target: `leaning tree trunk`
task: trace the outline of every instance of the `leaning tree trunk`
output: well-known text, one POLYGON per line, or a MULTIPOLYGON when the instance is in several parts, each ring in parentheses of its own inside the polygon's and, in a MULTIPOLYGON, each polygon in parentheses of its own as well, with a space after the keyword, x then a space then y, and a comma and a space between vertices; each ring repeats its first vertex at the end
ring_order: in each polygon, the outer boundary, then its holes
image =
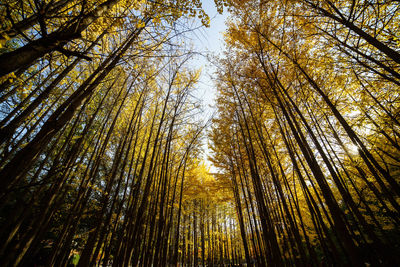
POLYGON ((94 10, 65 29, 50 34, 27 44, 13 51, 0 55, 0 77, 4 75, 8 74, 21 68, 30 66, 34 61, 55 50, 60 49, 70 41, 81 37, 81 33, 94 21, 112 8, 120 0, 109 0, 100 5, 94 10))

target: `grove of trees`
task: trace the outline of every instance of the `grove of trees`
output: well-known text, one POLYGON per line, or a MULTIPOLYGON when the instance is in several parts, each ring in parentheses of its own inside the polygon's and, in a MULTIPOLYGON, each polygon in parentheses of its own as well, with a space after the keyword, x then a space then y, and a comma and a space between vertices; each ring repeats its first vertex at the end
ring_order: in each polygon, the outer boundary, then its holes
POLYGON ((211 134, 214 162, 232 182, 247 263, 254 260, 257 265, 278 266, 290 265, 303 266, 366 266, 399 266, 400 139, 399 64, 399 6, 397 1, 332 1, 290 0, 286 1, 238 1, 231 4, 232 17, 225 37, 227 48, 224 56, 217 62, 218 116, 214 121, 211 134))
POLYGON ((210 21, 199 0, 99 0, 3 0, 0 7, 0 266, 358 266, 400 266, 400 4, 394 0, 215 0, 216 10, 230 14, 224 35, 225 51, 221 56, 210 58, 216 70, 213 76, 217 93, 214 118, 209 121, 203 119, 203 107, 195 92, 201 73, 191 62, 196 53, 187 43, 187 36, 198 27, 209 27, 210 21), (209 144, 212 170, 203 159, 204 142, 209 144))

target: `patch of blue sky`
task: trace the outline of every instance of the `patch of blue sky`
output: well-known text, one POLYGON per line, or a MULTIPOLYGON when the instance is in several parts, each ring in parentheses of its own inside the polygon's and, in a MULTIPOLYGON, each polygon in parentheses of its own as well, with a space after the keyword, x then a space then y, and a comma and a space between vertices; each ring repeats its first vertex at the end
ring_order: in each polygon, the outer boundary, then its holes
MULTIPOLYGON (((207 58, 212 60, 222 54, 224 47, 223 33, 226 29, 226 25, 225 23, 229 14, 225 9, 223 14, 218 13, 213 0, 203 0, 202 3, 203 8, 210 18, 210 27, 202 27, 192 33, 191 39, 193 43, 194 49, 198 53, 192 61, 192 67, 197 69, 201 68, 202 72, 198 82, 195 96, 202 101, 204 110, 199 116, 204 121, 209 120, 215 112, 215 105, 216 90, 212 78, 212 76, 216 70, 207 58)), ((207 165, 211 168, 211 172, 217 172, 208 159, 210 151, 208 145, 208 141, 206 137, 203 142, 204 154, 203 159, 207 165)))

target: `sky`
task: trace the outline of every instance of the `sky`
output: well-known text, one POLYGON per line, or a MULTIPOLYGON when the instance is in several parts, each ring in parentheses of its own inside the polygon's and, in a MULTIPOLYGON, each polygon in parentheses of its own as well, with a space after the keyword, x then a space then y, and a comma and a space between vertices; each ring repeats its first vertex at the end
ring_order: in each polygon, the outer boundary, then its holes
MULTIPOLYGON (((223 51, 223 33, 226 29, 225 21, 228 16, 226 11, 221 16, 217 11, 213 0, 202 0, 203 8, 210 18, 210 28, 203 27, 193 33, 192 39, 194 46, 194 50, 203 53, 201 54, 218 55, 223 51)), ((198 87, 198 95, 203 100, 205 105, 211 104, 212 106, 215 95, 215 90, 213 87, 213 83, 210 77, 214 73, 214 68, 208 63, 206 58, 202 56, 197 56, 193 63, 193 67, 198 68, 202 68, 202 75, 198 87)), ((211 108, 205 112, 212 112, 211 108)))
MULTIPOLYGON (((223 37, 223 33, 226 29, 225 21, 228 16, 226 10, 222 15, 218 13, 213 0, 203 0, 202 2, 203 8, 210 18, 210 28, 203 27, 195 32, 192 38, 195 50, 205 55, 207 54, 212 57, 222 53, 224 45, 223 37)), ((201 56, 197 56, 193 62, 193 68, 202 68, 202 74, 197 85, 197 97, 201 99, 203 103, 204 111, 201 115, 202 119, 205 121, 211 117, 215 110, 213 107, 216 94, 216 91, 211 77, 216 69, 209 63, 205 57, 201 56)), ((203 145, 205 153, 203 159, 210 168, 211 173, 218 172, 207 159, 210 151, 207 145, 208 142, 206 138, 203 145)))

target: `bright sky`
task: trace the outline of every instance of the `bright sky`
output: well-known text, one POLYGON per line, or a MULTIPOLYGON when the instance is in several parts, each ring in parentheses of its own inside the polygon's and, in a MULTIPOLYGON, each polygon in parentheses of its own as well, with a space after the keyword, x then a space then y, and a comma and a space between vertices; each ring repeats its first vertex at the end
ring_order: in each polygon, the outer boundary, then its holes
MULTIPOLYGON (((220 15, 217 11, 213 0, 202 0, 203 8, 210 18, 210 27, 208 28, 202 27, 200 30, 196 31, 193 40, 195 46, 195 50, 205 55, 207 54, 210 56, 220 54, 223 50, 223 33, 226 28, 225 21, 229 15, 224 9, 224 14, 220 15)), ((198 88, 198 92, 197 97, 203 100, 204 112, 202 115, 203 120, 206 120, 210 118, 214 111, 214 102, 216 91, 210 76, 214 73, 215 69, 210 64, 205 57, 199 56, 193 62, 194 68, 202 68, 202 74, 199 82, 197 86, 198 88)), ((216 172, 216 169, 209 163, 207 159, 209 152, 207 145, 208 140, 205 140, 204 148, 205 150, 204 159, 207 165, 211 166, 211 172, 216 172)))
MULTIPOLYGON (((205 55, 217 55, 223 51, 223 33, 226 29, 225 20, 228 16, 226 11, 221 16, 216 9, 213 0, 202 0, 203 8, 210 17, 210 28, 203 27, 200 29, 195 31, 192 38, 194 45, 194 50, 205 55)), ((208 63, 206 58, 199 56, 193 62, 194 68, 202 68, 202 75, 198 85, 199 91, 199 97, 203 100, 205 105, 212 105, 214 100, 215 92, 210 76, 214 73, 214 68, 208 63)), ((210 109, 205 112, 211 112, 214 110, 210 109)))

